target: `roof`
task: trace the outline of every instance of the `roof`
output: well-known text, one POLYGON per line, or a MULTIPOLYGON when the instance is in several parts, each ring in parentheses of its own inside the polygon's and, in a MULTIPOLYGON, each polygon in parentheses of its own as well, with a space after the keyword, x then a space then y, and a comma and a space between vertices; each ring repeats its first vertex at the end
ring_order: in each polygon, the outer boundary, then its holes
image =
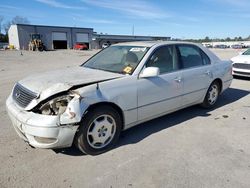
POLYGON ((155 45, 162 44, 193 44, 197 45, 199 44, 190 42, 178 41, 136 41, 134 42, 127 42, 115 44, 117 46, 121 45, 134 46, 140 46, 151 47, 155 45))
POLYGON ((97 34, 95 32, 93 36, 96 38, 101 39, 108 39, 119 38, 124 39, 122 38, 129 39, 142 39, 143 37, 144 41, 147 40, 151 39, 158 40, 170 40, 171 38, 172 37, 160 36, 150 36, 134 35, 118 35, 102 34, 97 34))
POLYGON ((60 28, 67 28, 82 29, 86 29, 93 30, 93 28, 89 28, 77 27, 61 26, 53 26, 43 25, 39 25, 25 24, 13 24, 19 26, 24 26, 39 27, 45 27, 60 28))

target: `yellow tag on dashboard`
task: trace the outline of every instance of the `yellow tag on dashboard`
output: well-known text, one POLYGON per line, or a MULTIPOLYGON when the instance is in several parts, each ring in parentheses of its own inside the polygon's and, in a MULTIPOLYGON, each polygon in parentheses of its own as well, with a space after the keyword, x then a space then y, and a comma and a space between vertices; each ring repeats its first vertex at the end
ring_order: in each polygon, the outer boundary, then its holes
POLYGON ((127 73, 125 74, 130 74, 132 72, 133 68, 129 66, 126 66, 123 70, 123 72, 127 73))

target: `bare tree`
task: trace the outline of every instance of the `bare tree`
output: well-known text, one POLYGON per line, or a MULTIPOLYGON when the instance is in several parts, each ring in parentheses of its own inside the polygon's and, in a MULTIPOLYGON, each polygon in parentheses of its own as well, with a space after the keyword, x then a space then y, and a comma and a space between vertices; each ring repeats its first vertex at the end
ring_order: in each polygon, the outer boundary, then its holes
POLYGON ((11 25, 20 24, 28 24, 30 23, 28 19, 25 17, 19 16, 15 16, 12 20, 5 23, 4 26, 5 33, 7 33, 11 25))
POLYGON ((28 19, 25 17, 20 16, 16 16, 12 19, 11 23, 14 24, 29 24, 30 23, 28 19))
POLYGON ((1 14, 0 16, 0 33, 1 35, 2 27, 2 22, 4 19, 4 18, 1 14))

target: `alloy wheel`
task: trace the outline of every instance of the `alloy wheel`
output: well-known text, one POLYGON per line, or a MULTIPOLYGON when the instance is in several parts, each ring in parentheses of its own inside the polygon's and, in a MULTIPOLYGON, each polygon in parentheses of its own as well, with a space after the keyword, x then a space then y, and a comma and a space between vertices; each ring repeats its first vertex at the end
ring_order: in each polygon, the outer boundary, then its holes
POLYGON ((112 140, 115 134, 116 130, 116 123, 113 117, 109 115, 105 114, 99 116, 92 121, 87 131, 87 139, 88 143, 92 148, 99 149, 103 148, 109 144, 112 140))

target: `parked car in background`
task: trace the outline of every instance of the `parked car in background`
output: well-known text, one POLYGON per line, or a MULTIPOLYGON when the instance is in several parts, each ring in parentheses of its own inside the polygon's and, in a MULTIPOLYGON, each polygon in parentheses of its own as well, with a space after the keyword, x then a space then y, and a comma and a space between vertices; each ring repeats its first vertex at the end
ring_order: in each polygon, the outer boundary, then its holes
POLYGON ((241 53, 237 56, 232 58, 231 60, 233 63, 233 75, 235 76, 239 76, 250 77, 250 49, 246 50, 245 52, 241 53))
POLYGON ((111 45, 107 43, 103 43, 102 45, 102 49, 106 48, 110 46, 111 45))
POLYGON ((8 43, 0 42, 0 49, 5 49, 3 50, 9 49, 9 44, 8 43))
POLYGON ((213 48, 212 44, 204 44, 203 46, 207 47, 208 48, 213 48))
POLYGON ((19 136, 31 145, 38 148, 54 148, 69 147, 74 143, 83 153, 94 155, 102 153, 110 149, 117 141, 121 132, 136 125, 192 105, 199 104, 205 108, 211 108, 215 106, 220 94, 230 86, 232 79, 232 66, 230 61, 222 61, 208 49, 198 44, 182 42, 168 42, 153 41, 149 42, 140 42, 122 43, 111 46, 99 52, 79 67, 70 68, 32 75, 17 82, 6 102, 7 110, 15 129, 19 136))
POLYGON ((237 44, 235 45, 231 45, 231 48, 236 49, 242 49, 243 47, 243 45, 237 44))
POLYGON ((77 50, 88 50, 88 46, 84 43, 77 43, 74 45, 74 49, 77 50))
POLYGON ((214 48, 218 48, 223 49, 229 48, 229 46, 227 45, 222 44, 218 45, 215 45, 214 48))

